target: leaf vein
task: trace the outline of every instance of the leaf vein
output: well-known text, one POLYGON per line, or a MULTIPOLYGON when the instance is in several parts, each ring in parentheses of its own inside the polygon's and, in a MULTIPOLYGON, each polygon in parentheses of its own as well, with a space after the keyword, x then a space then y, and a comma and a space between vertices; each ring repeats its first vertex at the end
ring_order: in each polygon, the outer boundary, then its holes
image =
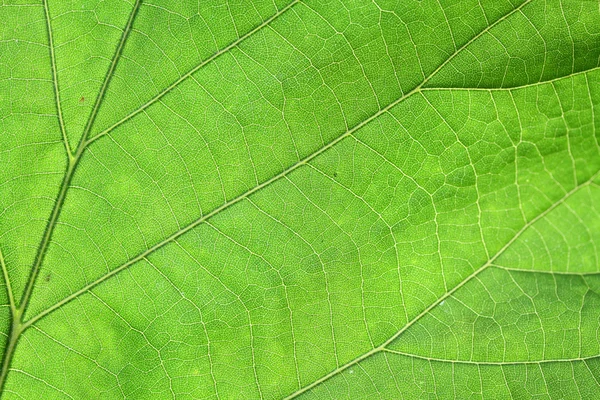
POLYGON ((507 250, 525 231, 539 220, 543 218, 577 192, 582 188, 587 186, 600 175, 600 169, 590 178, 586 181, 576 186, 564 196, 534 218, 529 221, 491 258, 476 270, 426 308, 387 340, 380 345, 338 368, 307 386, 289 395, 285 399, 292 399, 308 391, 344 371, 350 367, 357 364, 370 356, 383 351, 387 351, 387 347, 404 332, 439 304, 451 296, 470 281, 493 264, 495 260, 507 250))
POLYGON ((267 26, 276 19, 282 15, 301 0, 293 0, 293 1, 259 25, 224 48, 215 53, 211 56, 183 75, 161 92, 144 104, 124 117, 120 120, 88 140, 87 141, 87 145, 88 145, 106 135, 119 126, 128 121, 135 116, 155 103, 196 72, 219 57, 237 46, 263 28, 267 26))
MULTIPOLYGON (((82 294, 141 260, 160 248, 173 241, 215 215, 284 177, 331 148, 380 116, 387 113, 393 108, 416 93, 420 93, 425 85, 447 64, 477 39, 531 2, 533 0, 527 0, 500 18, 480 32, 458 49, 443 62, 428 76, 418 85, 414 88, 350 129, 347 130, 324 146, 320 148, 276 175, 216 208, 212 211, 174 233, 118 267, 56 303, 25 322, 25 327, 29 326, 82 294)), ((292 3, 258 27, 241 38, 245 38, 246 38, 293 6, 297 1, 292 3)), ((203 63, 205 64, 224 52, 240 43, 240 39, 203 63)), ((103 134, 99 134, 88 140, 86 145, 94 141, 103 134)), ((186 78, 183 77, 170 87, 177 84, 186 78)), ((136 113, 143 111, 145 107, 139 109, 136 113)), ((157 101, 161 97, 155 97, 153 101, 157 101)), ((113 128, 108 128, 104 133, 108 132, 113 128)), ((185 75, 190 76, 194 70, 185 75)), ((202 68, 199 65, 196 69, 202 68)))
POLYGON ((64 122, 60 98, 60 93, 59 89, 55 55, 55 49, 53 41, 53 36, 51 22, 48 5, 48 0, 44 0, 43 2, 47 33, 48 37, 48 45, 51 64, 52 78, 55 100, 57 111, 58 120, 64 143, 65 149, 70 159, 72 156, 72 151, 68 139, 64 122))

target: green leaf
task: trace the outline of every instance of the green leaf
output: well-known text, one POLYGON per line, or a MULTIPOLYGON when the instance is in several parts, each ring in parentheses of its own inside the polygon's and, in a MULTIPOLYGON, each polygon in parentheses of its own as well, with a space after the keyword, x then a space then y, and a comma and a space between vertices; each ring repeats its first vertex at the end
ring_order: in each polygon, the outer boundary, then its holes
POLYGON ((0 7, 0 257, 4 279, 0 294, 2 399, 383 398, 511 398, 600 399, 600 6, 592 0, 255 0, 251 1, 83 0, 7 0, 0 7))

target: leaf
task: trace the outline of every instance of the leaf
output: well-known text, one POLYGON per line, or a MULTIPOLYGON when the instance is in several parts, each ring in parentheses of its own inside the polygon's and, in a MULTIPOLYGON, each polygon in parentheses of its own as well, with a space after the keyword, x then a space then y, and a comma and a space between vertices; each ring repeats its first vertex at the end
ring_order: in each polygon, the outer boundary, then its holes
POLYGON ((0 378, 3 399, 179 398, 599 398, 600 390, 600 9, 597 1, 555 0, 300 1, 10 0, 0 6, 0 256, 4 279, 0 312, 3 361, 0 378))

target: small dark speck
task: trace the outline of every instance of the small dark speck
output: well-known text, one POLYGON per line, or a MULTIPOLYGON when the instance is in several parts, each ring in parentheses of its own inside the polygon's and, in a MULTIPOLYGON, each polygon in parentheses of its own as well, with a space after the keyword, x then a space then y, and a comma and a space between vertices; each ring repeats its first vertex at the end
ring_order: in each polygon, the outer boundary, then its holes
POLYGON ((85 101, 85 97, 82 96, 79 100, 80 103, 83 103, 85 101))
POLYGON ((338 173, 336 172, 334 172, 333 176, 336 177, 338 176, 338 173))
POLYGON ((49 282, 51 279, 51 274, 47 274, 44 278, 46 282, 49 282))

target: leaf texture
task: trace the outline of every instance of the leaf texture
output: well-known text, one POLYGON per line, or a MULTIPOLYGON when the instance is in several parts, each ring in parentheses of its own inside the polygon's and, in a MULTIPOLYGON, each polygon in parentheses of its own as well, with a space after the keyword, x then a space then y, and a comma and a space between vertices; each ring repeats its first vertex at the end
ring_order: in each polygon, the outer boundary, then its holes
POLYGON ((600 397, 600 8, 596 0, 327 0, 180 1, 154 0, 7 0, 0 5, 0 253, 5 288, 0 292, 1 386, 4 399, 396 398, 515 398, 592 399, 600 397))

